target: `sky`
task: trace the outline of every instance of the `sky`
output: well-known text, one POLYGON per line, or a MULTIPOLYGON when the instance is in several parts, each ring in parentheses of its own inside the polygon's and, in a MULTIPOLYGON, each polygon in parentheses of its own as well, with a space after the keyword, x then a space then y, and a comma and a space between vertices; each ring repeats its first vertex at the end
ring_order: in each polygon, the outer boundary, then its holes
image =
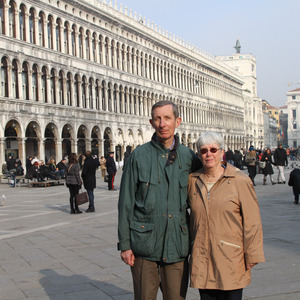
POLYGON ((241 54, 251 54, 256 57, 257 71, 258 97, 265 99, 272 105, 280 107, 286 105, 286 96, 287 92, 300 87, 300 0, 294 0, 184 0, 117 0, 118 8, 121 2, 124 10, 125 6, 148 20, 152 21, 162 28, 214 56, 223 55, 230 55, 236 52, 234 46, 238 37, 241 45, 241 54))

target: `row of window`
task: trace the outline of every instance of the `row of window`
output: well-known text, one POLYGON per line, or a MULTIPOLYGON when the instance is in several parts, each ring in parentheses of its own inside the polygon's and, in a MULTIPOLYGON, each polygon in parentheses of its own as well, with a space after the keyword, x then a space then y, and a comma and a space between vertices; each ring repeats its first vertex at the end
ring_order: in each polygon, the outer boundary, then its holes
POLYGON ((193 122, 201 124, 238 128, 243 122, 242 114, 233 113, 219 107, 213 107, 201 104, 195 105, 188 101, 179 100, 152 93, 148 91, 133 88, 115 83, 109 82, 103 79, 83 76, 69 72, 66 74, 62 70, 57 72, 53 67, 50 71, 45 65, 40 70, 37 64, 33 64, 32 69, 26 60, 21 64, 17 59, 13 59, 10 67, 9 60, 5 55, 1 60, 1 70, 0 74, 1 88, 0 92, 1 96, 19 99, 32 100, 37 102, 99 110, 120 113, 130 114, 150 117, 151 111, 151 107, 157 100, 172 100, 178 104, 184 122, 193 122))
POLYGON ((27 16, 27 7, 23 4, 20 5, 18 15, 15 1, 11 0, 9 3, 8 16, 9 22, 5 22, 4 0, 0 0, 0 3, 1 33, 35 44, 84 59, 85 59, 124 71, 169 85, 173 87, 202 95, 207 96, 225 99, 229 99, 235 96, 241 97, 241 92, 230 84, 230 80, 222 78, 223 81, 212 80, 210 76, 196 74, 179 67, 131 47, 104 36, 77 26, 76 24, 70 25, 68 21, 63 22, 60 17, 55 20, 52 15, 46 16, 43 11, 37 12, 35 8, 31 7, 27 16))

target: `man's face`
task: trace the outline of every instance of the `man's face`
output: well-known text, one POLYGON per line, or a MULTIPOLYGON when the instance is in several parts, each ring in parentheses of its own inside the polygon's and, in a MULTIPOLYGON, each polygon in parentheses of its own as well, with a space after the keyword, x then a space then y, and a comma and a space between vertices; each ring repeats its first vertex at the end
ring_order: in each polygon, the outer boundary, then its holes
POLYGON ((155 130, 159 141, 163 142, 173 138, 175 130, 180 124, 181 122, 181 117, 176 119, 173 113, 172 105, 164 105, 166 106, 162 106, 155 108, 153 112, 153 116, 150 122, 152 126, 155 130))

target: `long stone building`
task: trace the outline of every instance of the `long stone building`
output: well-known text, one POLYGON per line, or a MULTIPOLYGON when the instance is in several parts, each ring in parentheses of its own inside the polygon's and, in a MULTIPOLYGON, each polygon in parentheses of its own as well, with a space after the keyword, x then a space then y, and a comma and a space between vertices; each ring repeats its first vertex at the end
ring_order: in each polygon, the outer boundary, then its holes
POLYGON ((117 161, 123 160, 123 154, 126 149, 132 150, 139 145, 150 140, 153 131, 149 123, 151 105, 160 100, 171 100, 178 104, 183 122, 177 132, 181 142, 195 150, 195 143, 200 133, 208 130, 217 131, 225 137, 226 148, 237 149, 247 146, 245 140, 245 106, 243 94, 243 79, 240 74, 215 57, 206 54, 179 38, 120 5, 95 0, 91 1, 71 0, 0 0, 0 57, 1 61, 0 120, 0 165, 10 154, 19 157, 24 163, 27 156, 36 156, 44 160, 54 157, 58 162, 63 155, 73 152, 81 153, 90 149, 99 156, 104 155, 114 149, 117 161))

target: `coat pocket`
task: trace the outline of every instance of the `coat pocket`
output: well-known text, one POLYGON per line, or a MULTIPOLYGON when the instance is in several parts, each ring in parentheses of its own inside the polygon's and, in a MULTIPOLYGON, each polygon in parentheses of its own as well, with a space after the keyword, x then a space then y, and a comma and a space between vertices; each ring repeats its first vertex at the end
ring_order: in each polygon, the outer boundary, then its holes
POLYGON ((153 253, 155 244, 154 237, 154 224, 152 223, 147 223, 135 221, 134 221, 130 224, 131 244, 131 248, 134 253, 135 254, 139 256, 149 256, 153 253))

